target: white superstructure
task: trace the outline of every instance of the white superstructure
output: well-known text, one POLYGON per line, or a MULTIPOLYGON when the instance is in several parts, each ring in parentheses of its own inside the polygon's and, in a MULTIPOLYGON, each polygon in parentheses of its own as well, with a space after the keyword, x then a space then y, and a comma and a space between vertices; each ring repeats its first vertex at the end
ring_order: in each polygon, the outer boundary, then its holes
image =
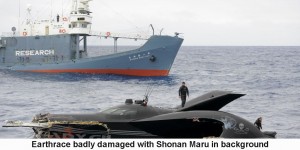
POLYGON ((91 30, 92 18, 91 13, 89 10, 89 2, 93 0, 73 0, 72 8, 69 16, 62 16, 56 15, 56 19, 34 20, 31 17, 31 7, 29 4, 27 7, 27 17, 25 22, 21 27, 20 32, 20 36, 29 36, 46 35, 67 34, 90 34, 91 30))

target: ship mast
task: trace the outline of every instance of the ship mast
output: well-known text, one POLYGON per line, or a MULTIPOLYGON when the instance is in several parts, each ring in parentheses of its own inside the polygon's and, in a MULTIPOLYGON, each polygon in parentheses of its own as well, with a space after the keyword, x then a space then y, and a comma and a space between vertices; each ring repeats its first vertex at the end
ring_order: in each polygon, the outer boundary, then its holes
POLYGON ((20 29, 20 25, 21 11, 21 5, 20 7, 21 3, 20 5, 20 0, 19 1, 19 8, 18 12, 19 10, 18 14, 19 12, 18 16, 19 14, 18 19, 18 31, 22 31, 20 29))
POLYGON ((91 30, 92 18, 93 17, 89 14, 91 13, 89 9, 89 2, 93 0, 73 0, 71 13, 70 16, 69 21, 70 19, 70 30, 69 34, 71 34, 75 36, 75 41, 77 45, 76 48, 76 59, 78 59, 82 56, 78 55, 80 54, 79 48, 80 44, 79 44, 83 39, 83 48, 84 48, 82 52, 87 52, 87 35, 89 35, 91 30), (80 41, 80 36, 82 36, 82 38, 80 41))

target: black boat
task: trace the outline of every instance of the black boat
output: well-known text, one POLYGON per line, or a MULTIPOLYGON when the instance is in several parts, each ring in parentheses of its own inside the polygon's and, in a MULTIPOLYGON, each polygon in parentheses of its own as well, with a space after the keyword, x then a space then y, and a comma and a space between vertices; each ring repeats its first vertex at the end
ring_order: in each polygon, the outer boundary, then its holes
POLYGON ((148 101, 148 96, 143 100, 138 100, 126 99, 125 104, 113 107, 98 113, 88 114, 42 114, 36 115, 31 123, 25 123, 18 121, 9 121, 2 127, 32 127, 37 138, 275 138, 276 132, 262 132, 252 123, 238 116, 225 112, 219 111, 223 106, 246 94, 239 94, 226 91, 213 91, 186 102, 185 106, 172 109, 166 109, 147 105, 148 101))

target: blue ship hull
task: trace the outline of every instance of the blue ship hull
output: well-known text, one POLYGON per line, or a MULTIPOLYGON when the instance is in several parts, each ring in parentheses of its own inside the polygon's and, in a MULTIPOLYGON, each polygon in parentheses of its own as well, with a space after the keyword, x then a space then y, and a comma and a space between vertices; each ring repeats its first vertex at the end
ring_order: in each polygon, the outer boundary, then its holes
POLYGON ((183 41, 183 39, 176 36, 175 37, 167 36, 153 36, 141 47, 137 49, 119 53, 104 56, 90 57, 83 57, 88 54, 86 50, 79 52, 75 50, 78 45, 74 40, 79 39, 78 35, 67 35, 59 35, 35 37, 14 37, 2 38, 1 41, 2 45, 0 49, 0 55, 2 59, 0 66, 4 66, 12 70, 30 72, 57 73, 80 73, 103 74, 112 74, 136 76, 167 76, 170 70, 183 41))

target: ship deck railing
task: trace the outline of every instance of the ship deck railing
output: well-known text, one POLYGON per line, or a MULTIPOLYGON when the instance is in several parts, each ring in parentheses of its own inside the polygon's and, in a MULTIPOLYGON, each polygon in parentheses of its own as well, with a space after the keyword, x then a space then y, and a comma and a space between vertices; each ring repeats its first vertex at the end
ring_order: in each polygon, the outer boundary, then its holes
POLYGON ((126 39, 143 40, 148 40, 151 36, 147 34, 137 33, 125 33, 109 32, 105 32, 91 31, 90 35, 93 36, 107 38, 120 39, 118 38, 126 39))
POLYGON ((2 37, 8 37, 19 36, 12 32, 2 32, 1 37, 0 35, 0 39, 2 37))
MULTIPOLYGON (((103 32, 91 31, 90 34, 90 36, 94 36, 108 38, 121 38, 126 39, 143 40, 148 40, 151 36, 147 34, 137 33, 125 33, 109 32, 103 32)), ((17 31, 15 32, 2 32, 2 33, 0 37, 15 37, 24 36, 18 34, 19 32, 17 31)), ((44 35, 39 35, 42 36, 44 35)))

